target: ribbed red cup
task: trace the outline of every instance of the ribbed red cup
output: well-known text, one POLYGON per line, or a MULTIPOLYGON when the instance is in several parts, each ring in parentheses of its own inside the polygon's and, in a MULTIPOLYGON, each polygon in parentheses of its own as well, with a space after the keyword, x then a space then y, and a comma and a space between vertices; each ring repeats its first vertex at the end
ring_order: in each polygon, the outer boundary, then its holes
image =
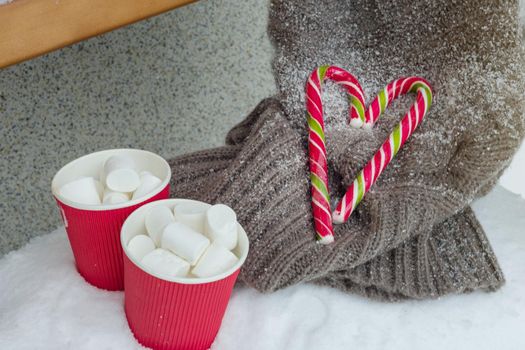
POLYGON ((238 229, 239 236, 238 245, 233 251, 239 259, 238 263, 229 270, 219 275, 209 278, 168 278, 146 271, 136 259, 127 252, 127 243, 136 235, 146 233, 144 221, 147 211, 152 207, 162 205, 172 209, 178 203, 192 201, 181 199, 167 199, 148 204, 138 209, 129 216, 122 227, 121 240, 124 252, 125 310, 128 323, 136 339, 143 345, 154 349, 169 350, 193 350, 208 349, 213 342, 218 332, 233 288, 241 267, 245 260, 249 249, 248 238, 243 228, 239 224, 238 229))
POLYGON ((171 170, 167 162, 161 157, 148 151, 129 149, 117 149, 98 152, 87 155, 70 162, 57 172, 52 181, 52 191, 61 213, 75 260, 77 270, 84 278, 88 282, 96 287, 108 290, 124 290, 124 285, 122 250, 120 242, 120 234, 122 226, 127 217, 136 209, 147 203, 169 197, 169 182, 171 175, 171 170), (70 201, 59 194, 60 187, 65 184, 82 176, 98 177, 104 161, 110 156, 115 154, 127 154, 135 160, 139 169, 146 170, 163 180, 156 190, 146 197, 140 198, 119 204, 107 205, 84 205, 70 201))

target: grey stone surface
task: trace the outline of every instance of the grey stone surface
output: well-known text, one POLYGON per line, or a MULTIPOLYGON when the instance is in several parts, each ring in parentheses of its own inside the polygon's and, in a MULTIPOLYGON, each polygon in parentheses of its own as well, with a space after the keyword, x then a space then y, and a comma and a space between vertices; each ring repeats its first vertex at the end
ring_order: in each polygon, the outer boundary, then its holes
POLYGON ((50 191, 50 182, 55 172, 64 164, 82 155, 98 150, 121 147, 130 147, 150 150, 166 157, 222 144, 227 130, 245 116, 261 99, 274 93, 275 85, 271 71, 272 48, 266 34, 268 1, 210 0, 198 2, 162 15, 0 71, 0 222, 0 255, 24 244, 31 237, 48 232, 62 224, 50 191))

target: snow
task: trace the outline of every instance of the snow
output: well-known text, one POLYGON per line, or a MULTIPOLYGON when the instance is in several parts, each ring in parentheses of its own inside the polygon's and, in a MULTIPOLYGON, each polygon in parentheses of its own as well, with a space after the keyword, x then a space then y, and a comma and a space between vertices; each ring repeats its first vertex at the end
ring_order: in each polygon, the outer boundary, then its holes
MULTIPOLYGON (((211 350, 230 349, 334 349, 344 348, 367 349, 446 349, 450 348, 475 349, 514 349, 525 348, 525 339, 522 335, 525 318, 525 211, 525 200, 498 186, 487 196, 474 204, 474 208, 492 243, 508 282, 501 290, 494 293, 475 292, 470 294, 444 297, 438 300, 401 302, 393 304, 373 301, 357 296, 345 294, 333 289, 311 285, 300 285, 272 294, 264 295, 248 288, 236 287, 220 332, 211 350)), ((20 250, 8 254, 0 260, 0 349, 141 349, 129 330, 123 311, 123 293, 102 291, 87 284, 74 270, 72 254, 63 227, 49 234, 36 238, 20 250)))

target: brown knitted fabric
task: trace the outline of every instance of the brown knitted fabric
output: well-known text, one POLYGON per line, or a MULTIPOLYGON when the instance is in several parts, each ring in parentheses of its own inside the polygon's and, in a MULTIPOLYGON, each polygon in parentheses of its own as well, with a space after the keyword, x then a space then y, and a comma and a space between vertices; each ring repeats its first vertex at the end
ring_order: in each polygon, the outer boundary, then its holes
MULTIPOLYGON (((386 2, 300 1, 272 2, 270 30, 278 50, 274 65, 281 94, 277 98, 263 101, 249 117, 229 133, 225 147, 172 159, 174 196, 228 204, 235 209, 250 238, 251 251, 240 276, 244 282, 262 291, 270 291, 303 281, 327 284, 344 290, 387 299, 434 297, 452 292, 498 288, 503 282, 503 277, 484 234, 468 206, 471 201, 491 188, 519 144, 524 132, 524 102, 519 92, 525 91, 524 57, 519 34, 516 3, 479 1, 450 5, 446 1, 386 2), (370 97, 392 79, 401 75, 418 74, 428 79, 436 89, 435 103, 422 124, 383 173, 346 224, 335 226, 335 242, 329 246, 316 245, 311 213, 304 108, 304 84, 309 73, 316 65, 332 62, 350 70, 359 78, 370 97), (416 17, 412 11, 426 9, 416 17)), ((328 84, 323 97, 326 101, 327 127, 326 131, 332 198, 339 198, 360 169, 376 150, 414 97, 408 97, 394 103, 372 131, 351 129, 346 123, 348 105, 341 91, 328 84)))
POLYGON ((424 298, 479 288, 494 289, 502 284, 503 276, 483 233, 469 208, 433 228, 425 224, 427 207, 412 213, 404 212, 405 221, 397 220, 390 223, 375 222, 371 217, 392 220, 393 211, 399 215, 396 206, 407 207, 403 198, 368 197, 347 224, 336 227, 336 242, 326 247, 315 243, 311 214, 307 162, 304 143, 284 116, 278 101, 271 99, 262 102, 244 122, 229 133, 226 146, 181 157, 172 160, 174 196, 229 204, 238 212, 239 219, 250 236, 251 252, 241 274, 242 281, 262 291, 270 291, 303 281, 311 281, 331 285, 349 291, 392 300, 404 297, 424 298))

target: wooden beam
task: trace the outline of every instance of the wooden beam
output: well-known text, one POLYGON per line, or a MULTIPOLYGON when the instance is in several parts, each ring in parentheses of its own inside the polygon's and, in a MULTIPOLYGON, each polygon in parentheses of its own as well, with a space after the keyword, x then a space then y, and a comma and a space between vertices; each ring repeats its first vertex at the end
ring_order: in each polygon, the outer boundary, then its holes
POLYGON ((0 68, 14 64, 43 54, 85 39, 164 12, 189 3, 195 0, 15 0, 7 5, 0 5, 0 68))

